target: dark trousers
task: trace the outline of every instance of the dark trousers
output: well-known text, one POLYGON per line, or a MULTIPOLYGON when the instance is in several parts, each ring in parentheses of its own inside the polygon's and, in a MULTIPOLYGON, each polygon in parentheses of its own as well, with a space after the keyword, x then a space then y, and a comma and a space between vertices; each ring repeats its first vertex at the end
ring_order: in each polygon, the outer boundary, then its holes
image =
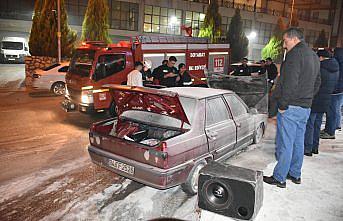
POLYGON ((312 151, 317 151, 319 146, 320 128, 322 123, 323 113, 315 113, 311 112, 309 118, 307 122, 305 135, 304 146, 305 149, 304 150, 305 153, 312 153, 312 151))

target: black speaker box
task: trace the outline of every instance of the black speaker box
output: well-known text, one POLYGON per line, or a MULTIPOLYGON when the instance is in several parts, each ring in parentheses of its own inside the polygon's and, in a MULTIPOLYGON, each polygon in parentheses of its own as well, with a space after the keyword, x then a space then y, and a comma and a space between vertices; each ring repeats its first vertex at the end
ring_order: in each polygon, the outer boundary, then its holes
POLYGON ((263 203, 263 175, 262 171, 256 171, 240 167, 213 162, 211 162, 203 168, 200 171, 198 183, 198 204, 199 208, 219 214, 237 219, 246 220, 251 220, 255 218, 263 203))

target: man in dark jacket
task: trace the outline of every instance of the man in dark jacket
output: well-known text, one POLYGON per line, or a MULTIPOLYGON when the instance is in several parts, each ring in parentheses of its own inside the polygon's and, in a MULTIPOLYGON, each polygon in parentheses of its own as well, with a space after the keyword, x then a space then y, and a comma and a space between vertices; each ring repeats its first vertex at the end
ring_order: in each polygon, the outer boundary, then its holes
POLYGON ((339 65, 339 78, 336 84, 335 90, 334 91, 331 96, 331 103, 329 108, 326 114, 326 122, 324 131, 320 136, 320 138, 325 139, 335 139, 335 130, 341 128, 341 108, 343 101, 343 48, 336 48, 334 52, 334 56, 337 61, 338 61, 339 65))
POLYGON ((269 56, 266 60, 266 68, 268 76, 268 82, 273 86, 276 76, 277 78, 278 72, 276 65, 275 65, 270 57, 269 56))
POLYGON ((306 128, 304 145, 305 145, 304 155, 308 156, 312 156, 312 153, 318 154, 319 141, 320 131, 320 126, 321 128, 323 114, 328 111, 329 107, 331 103, 331 95, 335 88, 338 79, 339 73, 339 65, 335 58, 331 58, 330 54, 327 50, 321 49, 323 50, 318 50, 317 54, 320 60, 320 65, 321 83, 320 88, 318 92, 315 96, 312 103, 310 116, 307 122, 306 128))
POLYGON ((297 28, 288 28, 283 35, 283 47, 287 49, 287 54, 285 59, 281 66, 280 76, 271 99, 275 99, 278 108, 277 119, 276 153, 277 163, 274 169, 273 175, 269 177, 265 176, 263 178, 264 182, 272 185, 276 185, 281 188, 286 188, 286 178, 290 179, 297 184, 301 184, 301 171, 304 154, 304 137, 307 121, 310 113, 310 109, 314 95, 318 91, 320 84, 320 78, 319 74, 320 64, 318 56, 306 45, 302 42, 303 38, 303 34, 301 30, 297 28))

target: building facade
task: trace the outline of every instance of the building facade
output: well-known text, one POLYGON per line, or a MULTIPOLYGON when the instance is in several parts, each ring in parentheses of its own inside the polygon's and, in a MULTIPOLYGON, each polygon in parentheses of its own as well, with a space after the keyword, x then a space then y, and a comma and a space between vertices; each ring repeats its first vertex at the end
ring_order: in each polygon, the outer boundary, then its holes
MULTIPOLYGON (((321 30, 324 30, 329 41, 330 47, 343 46, 342 37, 342 0, 299 0, 292 6, 292 0, 217 0, 220 6, 219 11, 222 17, 222 23, 223 39, 225 42, 225 34, 228 30, 231 19, 233 16, 236 8, 241 9, 244 30, 249 39, 249 59, 257 60, 261 58, 261 50, 268 42, 276 26, 278 17, 282 17, 285 24, 289 22, 290 17, 298 20, 299 27, 303 29, 306 42, 312 47, 321 30), (255 32, 256 36, 249 34, 255 32)), ((113 41, 121 40, 125 40, 132 36, 143 35, 184 35, 183 27, 191 27, 193 36, 197 36, 200 28, 203 23, 208 5, 208 0, 172 0, 168 1, 154 0, 144 0, 140 1, 136 0, 108 0, 109 12, 110 35, 113 41)), ((7 36, 15 36, 28 38, 30 30, 34 4, 34 0, 2 0, 0 3, 0 38, 7 36)), ((81 28, 88 1, 86 0, 65 0, 65 4, 68 15, 68 21, 72 28, 78 32, 79 37, 81 34, 81 28)))

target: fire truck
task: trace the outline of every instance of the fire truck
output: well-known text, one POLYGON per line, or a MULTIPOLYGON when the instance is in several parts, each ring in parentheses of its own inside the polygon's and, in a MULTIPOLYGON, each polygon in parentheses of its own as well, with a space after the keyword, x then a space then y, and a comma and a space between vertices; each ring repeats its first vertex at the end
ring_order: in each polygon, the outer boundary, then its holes
POLYGON ((62 103, 62 107, 67 111, 76 110, 87 113, 102 112, 107 110, 114 116, 116 107, 115 102, 109 94, 106 84, 126 84, 127 76, 134 68, 134 62, 148 60, 152 62, 152 70, 161 65, 162 61, 174 55, 177 59, 176 67, 180 63, 185 63, 191 76, 194 86, 207 86, 204 71, 206 69, 210 72, 227 73, 230 62, 230 49, 229 44, 210 44, 206 38, 202 38, 167 36, 141 36, 130 39, 130 41, 122 41, 115 44, 105 44, 102 42, 83 42, 73 55, 68 72, 66 75, 66 92, 65 99, 62 103))

